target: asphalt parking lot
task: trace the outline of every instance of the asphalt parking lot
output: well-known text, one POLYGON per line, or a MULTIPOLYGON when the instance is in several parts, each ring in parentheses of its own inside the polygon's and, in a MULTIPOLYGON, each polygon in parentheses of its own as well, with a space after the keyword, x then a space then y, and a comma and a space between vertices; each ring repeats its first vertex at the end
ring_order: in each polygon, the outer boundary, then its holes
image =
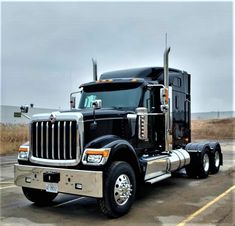
POLYGON ((118 219, 109 219, 102 215, 99 211, 96 204, 96 200, 91 198, 86 198, 70 195, 59 194, 51 207, 38 207, 28 201, 23 195, 20 187, 16 187, 13 182, 13 166, 16 160, 16 155, 0 157, 1 161, 1 175, 0 180, 1 202, 1 214, 0 225, 7 225, 80 225, 84 226, 89 225, 110 225, 114 226, 119 225, 176 225, 180 226, 187 225, 235 225, 235 218, 233 217, 235 208, 235 180, 235 141, 230 140, 221 142, 222 149, 224 154, 224 164, 218 174, 214 175, 210 175, 207 179, 197 180, 188 178, 183 171, 177 175, 164 181, 151 185, 145 186, 143 194, 135 202, 130 212, 126 215, 118 219))

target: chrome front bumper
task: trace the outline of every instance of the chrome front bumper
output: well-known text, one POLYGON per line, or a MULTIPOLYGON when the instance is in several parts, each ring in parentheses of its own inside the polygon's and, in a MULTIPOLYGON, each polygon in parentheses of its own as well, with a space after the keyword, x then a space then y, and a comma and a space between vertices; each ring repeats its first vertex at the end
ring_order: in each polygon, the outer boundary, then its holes
POLYGON ((15 164, 14 167, 14 181, 16 185, 24 187, 40 189, 46 190, 46 187, 49 182, 45 182, 45 174, 55 174, 59 175, 59 181, 57 182, 58 188, 58 192, 65 193, 74 194, 78 195, 91 197, 102 198, 103 196, 103 175, 102 171, 94 171, 80 170, 57 168, 46 167, 34 166, 30 166, 15 164))

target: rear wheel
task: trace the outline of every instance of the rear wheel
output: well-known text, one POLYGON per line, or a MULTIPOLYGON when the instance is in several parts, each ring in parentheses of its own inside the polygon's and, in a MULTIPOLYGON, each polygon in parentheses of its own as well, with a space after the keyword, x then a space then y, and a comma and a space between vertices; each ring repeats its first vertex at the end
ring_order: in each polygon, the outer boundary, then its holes
POLYGON ((185 168, 186 170, 186 172, 189 177, 198 178, 204 178, 208 177, 210 168, 210 164, 209 151, 210 150, 206 149, 204 151, 200 153, 200 156, 190 156, 191 158, 195 158, 193 159, 192 159, 190 164, 185 168), (194 159, 197 158, 199 159, 194 159))
POLYGON ((35 189, 31 188, 22 187, 23 192, 26 198, 32 202, 33 202, 37 205, 41 206, 45 205, 49 205, 52 201, 57 195, 57 193, 51 193, 47 192, 44 190, 35 189))
POLYGON ((208 177, 210 165, 209 154, 208 152, 205 152, 202 157, 202 161, 198 176, 200 177, 198 178, 204 178, 208 177))
POLYGON ((127 213, 131 207, 134 201, 136 192, 136 181, 135 174, 131 166, 125 162, 120 161, 112 163, 104 176, 104 183, 103 198, 98 200, 98 204, 102 212, 109 217, 116 218, 121 216, 127 213))
POLYGON ((215 152, 212 152, 210 158, 210 170, 211 174, 215 174, 218 173, 220 166, 221 159, 221 155, 218 150, 215 150, 215 152))

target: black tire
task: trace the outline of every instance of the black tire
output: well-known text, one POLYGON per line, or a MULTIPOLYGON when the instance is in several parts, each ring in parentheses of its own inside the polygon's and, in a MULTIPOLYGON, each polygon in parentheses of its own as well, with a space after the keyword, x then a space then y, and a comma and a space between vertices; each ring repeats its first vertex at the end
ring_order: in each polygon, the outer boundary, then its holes
POLYGON ((188 176, 188 177, 193 178, 197 177, 196 172, 196 171, 192 165, 193 164, 190 164, 186 166, 185 169, 188 176))
POLYGON ((197 173, 198 178, 207 178, 209 174, 210 165, 209 156, 209 150, 205 150, 205 151, 206 152, 202 153, 200 161, 199 169, 198 174, 197 173))
POLYGON ((116 218, 121 216, 127 213, 130 209, 134 201, 136 193, 136 179, 134 171, 131 166, 127 163, 122 161, 116 161, 118 162, 113 162, 105 172, 104 179, 103 199, 98 199, 98 204, 102 212, 107 216, 112 218, 116 218), (126 198, 121 199, 123 198, 119 196, 126 196, 126 198), (122 188, 122 191, 118 190, 118 189, 122 188))
POLYGON ((42 206, 51 204, 53 200, 57 195, 57 193, 51 193, 47 192, 44 190, 35 189, 31 188, 22 187, 23 192, 26 198, 30 201, 34 203, 39 206, 42 206))
POLYGON ((210 159, 210 172, 211 174, 215 174, 219 172, 221 160, 221 152, 220 154, 219 150, 213 150, 215 151, 211 152, 210 159))
POLYGON ((190 156, 195 159, 191 159, 191 163, 187 166, 186 167, 186 172, 189 177, 196 178, 207 178, 209 174, 210 167, 210 163, 209 152, 208 148, 205 148, 200 154, 200 156, 190 156))

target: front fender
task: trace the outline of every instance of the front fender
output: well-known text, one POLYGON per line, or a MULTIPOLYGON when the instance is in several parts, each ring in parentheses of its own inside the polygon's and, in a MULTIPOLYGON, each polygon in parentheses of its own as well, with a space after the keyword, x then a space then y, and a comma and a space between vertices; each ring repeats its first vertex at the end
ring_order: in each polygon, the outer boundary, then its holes
POLYGON ((121 139, 117 136, 113 135, 106 135, 102 136, 93 140, 86 145, 85 148, 85 149, 88 148, 102 148, 116 140, 121 139))
POLYGON ((125 161, 129 163, 138 175, 141 171, 141 169, 139 161, 135 150, 133 146, 127 141, 117 136, 113 135, 106 135, 101 137, 100 137, 90 142, 86 145, 85 149, 88 148, 98 148, 96 149, 103 148, 109 148, 111 149, 108 160, 106 164, 106 165, 109 164, 114 161, 125 161))

